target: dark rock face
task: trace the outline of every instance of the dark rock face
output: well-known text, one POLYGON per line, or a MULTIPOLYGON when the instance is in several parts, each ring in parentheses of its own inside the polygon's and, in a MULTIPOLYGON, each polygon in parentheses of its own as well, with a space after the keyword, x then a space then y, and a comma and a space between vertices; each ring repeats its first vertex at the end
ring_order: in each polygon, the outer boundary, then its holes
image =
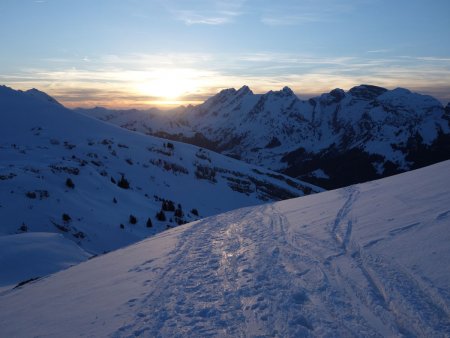
POLYGON ((272 137, 271 141, 264 147, 267 148, 275 148, 280 146, 281 144, 281 143, 277 137, 272 137))
MULTIPOLYGON (((346 151, 342 151, 334 145, 317 154, 307 153, 301 148, 284 156, 281 160, 288 163, 288 167, 283 173, 293 177, 301 177, 306 181, 321 186, 326 189, 334 189, 351 184, 359 183, 371 180, 388 175, 378 174, 372 163, 382 162, 384 158, 380 155, 369 154, 361 149, 355 148, 346 151), (329 178, 318 178, 310 174, 318 169, 322 170, 329 178)), ((397 173, 398 168, 394 168, 389 174, 397 173)))

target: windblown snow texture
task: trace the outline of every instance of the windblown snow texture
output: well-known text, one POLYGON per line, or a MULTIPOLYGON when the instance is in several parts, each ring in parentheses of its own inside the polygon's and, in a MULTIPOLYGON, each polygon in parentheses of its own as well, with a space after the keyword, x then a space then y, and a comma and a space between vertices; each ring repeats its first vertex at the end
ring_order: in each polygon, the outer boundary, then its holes
POLYGON ((128 337, 211 336, 352 337, 370 336, 445 337, 450 333, 450 272, 448 265, 450 254, 450 185, 450 160, 422 169, 359 185, 290 200, 232 211, 182 226, 123 249, 94 259, 46 278, 0 295, 0 334, 7 337, 48 336, 95 336, 128 337))

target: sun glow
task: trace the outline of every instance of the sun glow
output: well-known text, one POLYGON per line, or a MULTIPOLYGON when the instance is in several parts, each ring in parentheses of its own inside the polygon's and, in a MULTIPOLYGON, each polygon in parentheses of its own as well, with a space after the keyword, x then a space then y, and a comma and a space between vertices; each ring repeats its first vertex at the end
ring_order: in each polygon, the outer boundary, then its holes
POLYGON ((146 95, 158 101, 165 102, 168 104, 171 102, 177 102, 179 98, 185 95, 195 93, 200 87, 200 81, 199 76, 194 70, 184 69, 166 69, 162 70, 159 70, 146 74, 144 78, 139 79, 137 85, 137 89, 142 95, 146 95))

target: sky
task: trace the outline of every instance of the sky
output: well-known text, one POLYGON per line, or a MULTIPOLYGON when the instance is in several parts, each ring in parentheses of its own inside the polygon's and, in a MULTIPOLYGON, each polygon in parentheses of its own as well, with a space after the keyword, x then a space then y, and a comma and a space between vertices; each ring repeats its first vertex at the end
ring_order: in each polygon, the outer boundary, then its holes
POLYGON ((336 88, 348 89, 363 83, 383 86, 387 88, 404 87, 421 93, 433 95, 445 104, 450 101, 450 0, 196 0, 0 0, 0 83, 18 89, 39 88, 69 107, 103 106, 113 108, 171 107, 182 104, 199 103, 222 89, 247 85, 257 94, 288 86, 302 98, 309 98, 336 88))

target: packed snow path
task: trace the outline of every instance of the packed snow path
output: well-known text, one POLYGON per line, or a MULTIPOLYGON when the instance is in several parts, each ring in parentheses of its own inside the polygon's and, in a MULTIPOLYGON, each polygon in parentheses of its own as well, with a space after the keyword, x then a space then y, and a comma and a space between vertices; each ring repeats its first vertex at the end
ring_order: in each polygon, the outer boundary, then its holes
POLYGON ((428 168, 373 182, 296 199, 233 211, 180 227, 134 245, 97 258, 0 296, 0 333, 4 336, 40 336, 183 337, 225 336, 230 337, 360 337, 364 336, 433 337, 448 337, 450 332, 450 274, 448 263, 450 256, 450 188, 442 182, 449 182, 450 161, 428 168))
POLYGON ((410 275, 391 262, 387 262, 380 256, 367 255, 360 247, 349 249, 352 228, 351 207, 360 192, 354 188, 345 189, 346 199, 329 228, 328 238, 318 240, 298 231, 292 231, 288 219, 273 205, 241 210, 237 213, 222 215, 213 221, 201 222, 182 234, 179 244, 172 254, 171 262, 163 270, 158 284, 169 286, 154 290, 132 305, 136 314, 133 324, 122 326, 114 336, 177 336, 245 336, 249 332, 256 336, 274 336, 291 337, 324 335, 355 336, 383 336, 395 334, 410 336, 431 336, 443 330, 450 330, 448 306, 439 297, 435 298, 410 275))

